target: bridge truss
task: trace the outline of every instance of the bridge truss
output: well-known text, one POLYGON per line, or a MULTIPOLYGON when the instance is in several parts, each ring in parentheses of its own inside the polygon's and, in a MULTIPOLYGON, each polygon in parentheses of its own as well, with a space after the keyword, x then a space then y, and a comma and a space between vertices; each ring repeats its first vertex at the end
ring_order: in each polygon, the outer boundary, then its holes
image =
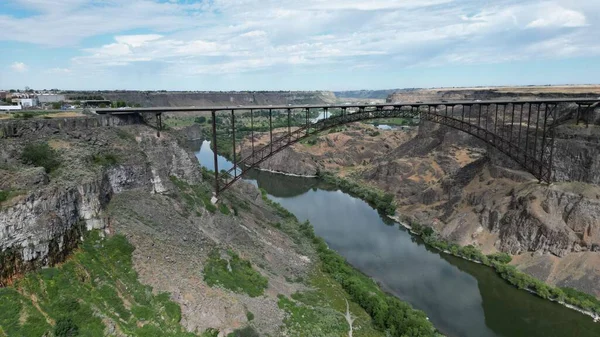
POLYGON ((158 136, 162 127, 162 114, 180 112, 210 112, 212 116, 212 146, 214 154, 215 190, 217 195, 231 186, 247 172, 291 145, 325 130, 350 123, 383 118, 407 118, 438 123, 467 133, 508 156, 543 183, 551 183, 553 179, 552 169, 556 126, 574 119, 578 124, 582 116, 588 115, 600 104, 600 99, 580 98, 518 101, 474 101, 365 104, 270 106, 133 108, 121 109, 97 109, 95 113, 116 115, 139 114, 155 117, 158 136), (220 143, 224 139, 217 134, 231 139, 231 157, 234 167, 220 172, 218 162, 220 143), (256 144, 256 134, 265 135, 268 133, 268 144, 256 144), (255 126, 255 117, 268 118, 268 125, 255 126), (311 118, 315 112, 320 112, 320 118, 311 118), (279 122, 274 128, 273 117, 279 122))
MULTIPOLYGON (((217 194, 224 191, 241 178, 249 170, 257 167, 263 162, 289 146, 310 136, 331 128, 354 122, 388 118, 407 118, 433 122, 459 130, 477 138, 511 158, 540 181, 548 184, 553 181, 552 168, 554 149, 555 129, 557 125, 572 118, 576 113, 577 123, 585 110, 596 108, 598 102, 590 100, 565 101, 553 100, 545 101, 487 101, 398 104, 385 104, 372 106, 304 107, 269 108, 269 141, 267 145, 255 146, 255 136, 252 125, 250 137, 249 154, 245 155, 236 139, 236 117, 235 110, 230 111, 233 167, 225 171, 219 172, 218 167, 217 111, 212 111, 214 162, 217 194), (287 116, 288 123, 287 128, 278 128, 275 137, 272 123, 273 115, 287 116), (324 118, 317 120, 311 119, 311 109, 319 109, 324 118), (303 125, 292 125, 292 114, 297 121, 297 114, 305 116, 303 125)), ((250 119, 253 119, 255 109, 249 109, 250 119)))

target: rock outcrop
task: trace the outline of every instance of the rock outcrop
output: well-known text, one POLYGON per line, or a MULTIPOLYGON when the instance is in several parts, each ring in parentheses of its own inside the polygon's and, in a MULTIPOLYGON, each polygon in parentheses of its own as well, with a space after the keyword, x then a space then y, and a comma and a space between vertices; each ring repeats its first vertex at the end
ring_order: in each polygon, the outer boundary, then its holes
POLYGON ((176 140, 166 135, 158 139, 150 129, 136 137, 122 139, 124 130, 112 128, 96 128, 82 139, 77 130, 55 136, 48 142, 63 159, 62 167, 49 175, 41 168, 27 168, 20 163, 18 154, 23 145, 33 140, 33 135, 3 140, 2 148, 12 156, 6 156, 4 166, 0 170, 0 190, 10 191, 9 198, 0 204, 0 284, 9 280, 13 275, 60 262, 79 244, 84 230, 99 229, 108 229, 111 221, 104 215, 106 207, 115 194, 132 189, 140 189, 156 193, 164 193, 172 187, 169 176, 175 176, 191 182, 202 180, 194 156, 180 147, 176 140), (118 162, 100 166, 84 159, 99 154, 111 153, 118 158, 118 162), (138 153, 129 153, 120 149, 137 149, 138 153))

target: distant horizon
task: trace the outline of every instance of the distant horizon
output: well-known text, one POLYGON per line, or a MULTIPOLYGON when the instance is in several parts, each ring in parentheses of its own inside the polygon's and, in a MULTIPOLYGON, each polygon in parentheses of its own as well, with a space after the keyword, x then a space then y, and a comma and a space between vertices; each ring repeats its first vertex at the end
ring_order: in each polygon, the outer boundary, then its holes
MULTIPOLYGON (((495 88, 514 88, 537 87, 591 87, 598 86, 600 89, 600 83, 583 83, 579 84, 539 84, 517 85, 491 85, 469 86, 452 86, 430 87, 407 87, 387 88, 365 89, 367 88, 357 89, 344 89, 340 90, 318 89, 299 90, 287 89, 263 90, 259 89, 231 90, 199 90, 201 89, 181 90, 155 89, 156 90, 142 89, 68 89, 54 88, 50 89, 44 88, 45 89, 30 88, 31 90, 38 91, 112 91, 138 91, 161 92, 276 92, 280 91, 287 92, 337 92, 360 91, 381 91, 404 90, 423 90, 446 89, 472 89, 495 88)), ((24 88, 2 88, 0 91, 4 91, 17 90, 24 91, 24 88)))

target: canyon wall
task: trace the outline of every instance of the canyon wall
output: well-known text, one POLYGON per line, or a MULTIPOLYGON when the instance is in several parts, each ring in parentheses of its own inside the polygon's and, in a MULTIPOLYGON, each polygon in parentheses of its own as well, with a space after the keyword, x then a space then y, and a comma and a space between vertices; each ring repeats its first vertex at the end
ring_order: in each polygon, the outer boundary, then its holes
POLYGON ((94 229, 109 230, 111 223, 109 218, 105 216, 105 209, 114 195, 132 189, 141 189, 151 193, 165 193, 172 187, 169 176, 176 176, 191 182, 200 181, 201 177, 194 157, 179 146, 176 140, 167 135, 157 138, 155 132, 144 126, 114 127, 74 128, 56 133, 42 121, 30 121, 15 126, 19 132, 0 141, 0 191, 8 191, 8 197, 0 203, 0 284, 7 282, 15 275, 60 262, 78 245, 84 231, 94 229), (48 173, 41 167, 32 167, 21 162, 21 155, 25 144, 43 142, 49 144, 61 161, 61 166, 55 171, 48 173), (117 159, 110 164, 97 163, 95 158, 110 154, 117 159), (32 126, 43 126, 35 132, 30 132, 32 126))
POLYGON ((283 91, 279 92, 273 91, 241 92, 155 92, 133 91, 115 91, 113 92, 102 92, 101 94, 105 99, 113 101, 124 101, 130 104, 139 104, 144 107, 166 107, 189 106, 226 106, 249 105, 273 105, 302 104, 327 104, 336 102, 336 96, 331 92, 321 91, 283 91))

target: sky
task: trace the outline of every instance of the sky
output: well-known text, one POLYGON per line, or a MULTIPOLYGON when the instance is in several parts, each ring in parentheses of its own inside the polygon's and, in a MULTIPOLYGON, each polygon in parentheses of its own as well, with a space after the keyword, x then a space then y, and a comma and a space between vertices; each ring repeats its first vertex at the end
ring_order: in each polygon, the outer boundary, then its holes
POLYGON ((600 82, 600 0, 220 0, 0 0, 0 88, 68 89, 191 90, 340 90, 499 85, 591 84, 600 82))

